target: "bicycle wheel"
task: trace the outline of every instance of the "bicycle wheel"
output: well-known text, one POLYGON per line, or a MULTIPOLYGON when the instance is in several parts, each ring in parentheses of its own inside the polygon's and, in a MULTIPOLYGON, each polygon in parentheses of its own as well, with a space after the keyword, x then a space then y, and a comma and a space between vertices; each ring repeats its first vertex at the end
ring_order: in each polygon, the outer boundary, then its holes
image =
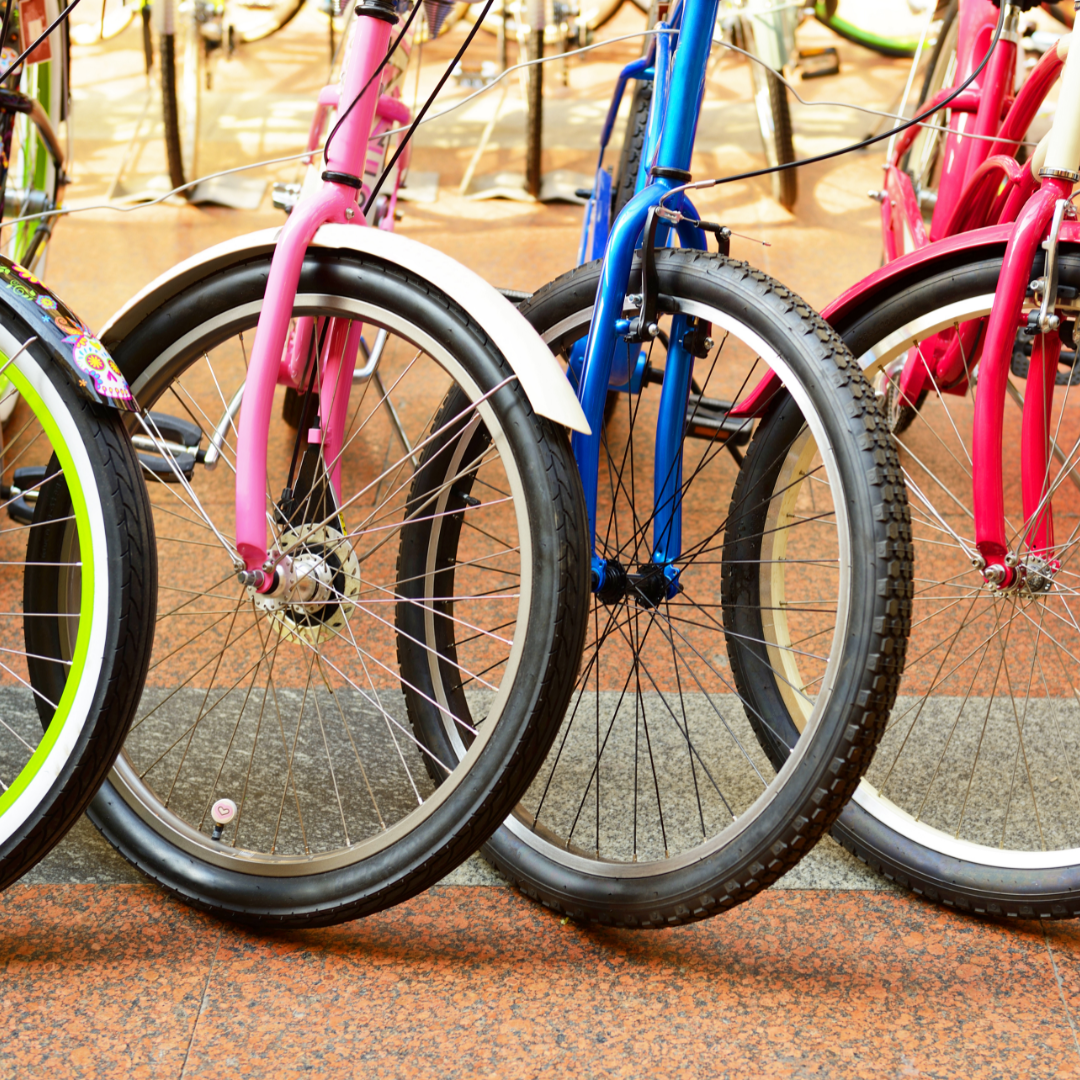
POLYGON ((831 0, 816 0, 813 12, 815 18, 839 36, 853 43, 890 58, 912 58, 918 49, 918 38, 889 38, 861 28, 836 15, 837 4, 831 0))
MULTIPOLYGON (((767 163, 771 167, 796 161, 787 89, 776 73, 757 60, 750 60, 755 112, 767 163)), ((792 210, 797 200, 798 178, 794 168, 770 174, 769 178, 773 196, 785 209, 792 210)), ((756 56, 753 25, 750 18, 740 18, 740 47, 756 56)))
POLYGON ((634 194, 643 154, 654 84, 650 81, 637 81, 633 94, 617 172, 612 183, 612 201, 610 219, 613 223, 618 214, 634 194))
POLYGON ((235 442, 225 402, 244 381, 246 350, 261 308, 270 259, 264 256, 191 285, 129 332, 114 348, 136 394, 188 448, 191 494, 169 482, 150 485, 163 571, 158 636, 142 707, 108 784, 90 809, 93 821, 132 863, 188 902, 246 923, 285 926, 327 924, 381 910, 437 882, 481 844, 518 800, 546 751, 568 697, 584 629, 584 510, 565 433, 534 414, 504 359, 466 314, 431 286, 374 258, 313 248, 305 262, 294 315, 319 321, 315 339, 340 343, 350 319, 361 319, 378 344, 377 374, 353 389, 345 448, 338 457, 340 497, 329 492, 309 454, 293 471, 299 436, 285 424, 270 432, 268 513, 276 550, 311 562, 320 584, 316 598, 277 608, 256 604, 236 579, 233 559, 212 530, 232 535, 235 442), (461 763, 436 758, 410 728, 406 698, 426 692, 405 673, 421 646, 406 624, 434 613, 464 631, 436 661, 470 677, 458 721, 471 743, 461 763), (398 570, 430 538, 457 531, 467 538, 467 555, 451 573, 398 570), (205 453, 222 416, 224 468, 207 469, 205 453), (218 839, 213 834, 212 806, 230 798, 237 812, 218 839), (338 510, 301 526, 299 514, 332 499, 338 510), (461 411, 444 405, 457 389, 468 400, 461 411))
MULTIPOLYGON (((605 428, 597 519, 597 553, 622 565, 625 577, 609 562, 612 588, 592 597, 584 658, 558 738, 528 793, 484 851, 527 894, 580 920, 653 928, 705 918, 750 898, 794 865, 832 820, 855 785, 892 700, 896 675, 874 670, 881 652, 903 656, 904 637, 887 609, 894 591, 909 588, 903 552, 893 553, 888 532, 906 529, 902 490, 884 479, 896 461, 877 405, 846 351, 802 302, 766 276, 739 263, 687 250, 658 251, 659 288, 699 322, 678 326, 700 352, 693 371, 701 392, 689 395, 682 464, 680 592, 668 600, 653 563, 653 449, 664 355, 654 340, 642 393, 625 395, 605 428), (815 510, 796 528, 801 551, 786 582, 789 607, 805 644, 793 648, 810 717, 800 733, 790 726, 781 733, 795 749, 779 776, 757 746, 730 675, 720 611, 720 576, 734 512, 725 513, 752 424, 727 415, 733 400, 743 400, 767 370, 766 357, 801 403, 812 432, 799 442, 791 490, 815 510)), ((555 353, 564 355, 589 330, 600 267, 592 262, 545 286, 521 308, 555 353)), ((460 755, 451 727, 429 714, 426 741, 460 755)), ((445 676, 440 694, 453 695, 453 682, 445 676)))
MULTIPOLYGON (((990 592, 973 566, 971 465, 972 395, 930 394, 898 442, 912 506, 915 579, 909 657, 886 733, 866 777, 833 831, 840 841, 890 879, 926 897, 965 910, 1022 917, 1054 918, 1080 914, 1080 842, 1077 746, 1080 716, 1076 693, 1080 633, 1075 620, 1076 544, 1080 507, 1075 458, 1080 421, 1074 354, 1065 354, 1053 405, 1051 432, 1066 461, 1052 461, 1053 509, 1060 549, 1039 588, 1008 594, 990 592)), ((881 372, 880 380, 896 378, 911 347, 940 350, 960 331, 989 313, 1002 263, 1001 255, 974 257, 880 299, 839 329, 851 348, 881 372)), ((1017 463, 1021 409, 1005 402, 1005 506, 1010 535, 1025 535, 1017 463)), ((1024 345, 1018 341, 1010 394, 1015 399, 1026 391, 1024 345)), ((1080 287, 1080 257, 1072 253, 1060 259, 1062 285, 1080 287)), ((1038 553, 1023 554, 1033 574, 1038 553)))
MULTIPOLYGON (((937 128, 920 128, 911 146, 900 162, 900 167, 911 179, 915 195, 924 214, 932 214, 943 164, 945 137, 937 128)), ((921 89, 916 110, 920 109, 938 92, 953 85, 956 75, 958 35, 958 0, 953 0, 944 13, 921 89)))
POLYGON ((202 91, 205 75, 205 47, 198 19, 200 0, 179 3, 175 0, 160 0, 168 6, 163 19, 164 29, 160 36, 159 50, 165 142, 170 182, 173 188, 181 187, 196 176, 202 91))
POLYGON ((79 817, 110 768, 139 698, 153 635, 156 575, 149 511, 135 456, 117 413, 105 411, 80 398, 38 343, 18 351, 35 331, 5 311, 0 338, 6 376, 20 394, 16 414, 3 439, 0 497, 6 520, 0 531, 0 579, 3 596, 0 630, 0 890, 10 884, 48 853, 79 817))

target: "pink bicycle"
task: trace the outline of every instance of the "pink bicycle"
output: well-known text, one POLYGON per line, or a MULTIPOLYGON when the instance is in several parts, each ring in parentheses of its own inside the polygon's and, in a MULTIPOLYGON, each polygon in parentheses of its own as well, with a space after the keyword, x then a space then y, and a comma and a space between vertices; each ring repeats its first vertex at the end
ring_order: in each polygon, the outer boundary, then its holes
MULTIPOLYGON (((906 411, 892 418, 910 504, 915 568, 907 659, 889 724, 866 775, 833 832, 868 863, 924 896, 970 911, 1043 919, 1080 915, 1080 566, 1080 368, 1076 363, 1080 302, 1080 229, 1072 199, 1080 174, 1080 60, 1067 37, 1039 64, 998 125, 1000 96, 989 115, 976 98, 952 116, 930 237, 922 235, 910 179, 891 166, 885 224, 902 222, 911 246, 824 310, 868 375, 906 411), (1021 167, 1011 155, 1052 75, 1060 71, 1061 91, 1053 129, 1021 167), (964 132, 989 134, 989 140, 965 139, 964 132)), ((1015 46, 1005 34, 984 72, 984 90, 1008 86, 1015 46)), ((776 461, 791 434, 775 423, 759 425, 755 462, 776 461)), ((765 464, 747 470, 742 482, 763 487, 777 483, 765 464)), ((736 653, 731 667, 761 684, 761 670, 736 653)), ((999 26, 1015 28, 1021 5, 1003 4, 999 26)), ((760 554, 764 561, 773 545, 762 511, 760 554)), ((898 668, 885 652, 876 659, 883 675, 898 668)), ((763 622, 757 633, 766 641, 776 632, 763 622)), ((989 4, 971 4, 982 19, 989 4)))
POLYGON ((584 507, 565 428, 584 429, 582 410, 556 361, 506 299, 452 259, 389 231, 394 201, 380 217, 372 177, 387 168, 385 128, 409 119, 393 88, 395 55, 406 49, 413 18, 389 0, 362 0, 336 98, 337 122, 326 143, 323 168, 296 203, 285 225, 222 244, 180 265, 132 299, 104 331, 148 416, 142 442, 162 563, 156 640, 142 705, 113 774, 91 812, 109 840, 141 869, 186 900, 228 917, 265 925, 314 925, 355 917, 406 899, 436 881, 476 849, 519 800, 552 740, 568 701, 586 618, 577 598, 588 586, 584 507), (416 738, 414 718, 426 712, 453 725, 467 751, 452 761, 416 738), (271 424, 276 397, 294 423, 271 424))

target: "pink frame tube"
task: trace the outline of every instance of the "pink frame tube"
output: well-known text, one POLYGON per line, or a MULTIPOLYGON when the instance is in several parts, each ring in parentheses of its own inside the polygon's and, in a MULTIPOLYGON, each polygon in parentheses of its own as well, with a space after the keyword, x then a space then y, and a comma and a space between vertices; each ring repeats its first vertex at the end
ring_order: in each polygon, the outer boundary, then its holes
MULTIPOLYGON (((349 185, 324 181, 317 195, 299 202, 286 222, 275 249, 251 355, 240 418, 236 470, 236 546, 247 570, 261 569, 268 558, 265 502, 267 486, 267 445, 273 397, 281 366, 305 253, 319 227, 328 223, 365 223, 357 202, 358 190, 349 185)), ((392 27, 386 21, 360 16, 346 52, 341 83, 341 101, 354 102, 387 53, 392 27)), ((325 161, 326 169, 362 178, 379 92, 376 84, 360 99, 334 137, 325 161)), ((328 418, 335 422, 341 410, 332 386, 351 386, 352 373, 332 364, 327 364, 322 377, 330 379, 331 401, 328 418)))
MULTIPOLYGON (((979 392, 975 402, 973 453, 973 475, 976 547, 989 569, 997 566, 1003 573, 1002 584, 1007 585, 1014 581, 1015 571, 1005 566, 1004 559, 1008 552, 1005 524, 1002 465, 1004 404, 1010 360, 1035 257, 1046 234, 1057 200, 1071 196, 1072 183, 1054 178, 1044 178, 1041 187, 1024 206, 1012 230, 987 327, 986 338, 980 365, 979 392)), ((1037 469, 1040 484, 1045 467, 1045 460, 1037 469)), ((1027 464, 1022 463, 1022 473, 1027 474, 1027 464)))

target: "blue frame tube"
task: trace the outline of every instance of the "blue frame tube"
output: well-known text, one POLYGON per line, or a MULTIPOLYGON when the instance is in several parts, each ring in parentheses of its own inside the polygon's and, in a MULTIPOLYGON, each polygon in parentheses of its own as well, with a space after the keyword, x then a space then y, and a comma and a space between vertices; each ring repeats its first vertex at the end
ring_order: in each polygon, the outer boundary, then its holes
MULTIPOLYGON (((600 447, 604 409, 618 337, 615 324, 622 318, 633 258, 649 210, 677 185, 673 180, 658 178, 634 195, 611 226, 592 322, 587 340, 579 398, 593 434, 574 433, 572 446, 583 484, 588 511, 595 588, 603 584, 604 562, 596 553, 595 543, 600 447)), ((687 0, 680 6, 681 25, 672 63, 662 62, 671 48, 670 35, 662 35, 657 42, 655 72, 656 83, 649 131, 659 124, 654 165, 688 171, 705 84, 706 69, 719 0, 687 0)), ((654 531, 654 555, 669 568, 681 555, 681 447, 693 361, 681 344, 685 320, 676 316, 668 362, 673 378, 664 382, 656 441, 654 509, 660 511, 654 531)), ((691 246, 704 248, 704 238, 698 235, 691 246)), ((687 239, 693 240, 696 230, 688 230, 687 239)))

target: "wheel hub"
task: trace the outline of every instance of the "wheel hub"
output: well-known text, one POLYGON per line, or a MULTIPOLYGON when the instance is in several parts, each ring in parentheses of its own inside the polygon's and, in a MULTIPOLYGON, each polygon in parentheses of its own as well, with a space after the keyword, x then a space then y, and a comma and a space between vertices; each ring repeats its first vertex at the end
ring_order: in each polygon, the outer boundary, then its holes
POLYGON ((618 560, 610 559, 603 562, 603 578, 594 588, 598 599, 604 604, 613 605, 628 597, 634 600, 639 607, 649 609, 659 606, 663 601, 673 598, 681 589, 678 579, 680 571, 675 567, 654 562, 639 564, 637 573, 628 572, 618 560))
POLYGON ((1045 595, 1053 589, 1055 576, 1061 564, 1057 559, 1049 560, 1041 556, 1029 555, 1019 558, 1015 555, 1008 555, 1005 561, 1006 567, 992 566, 983 570, 984 582, 992 592, 1002 594, 1014 594, 1030 598, 1045 595))
POLYGON ((273 572, 273 585, 263 593, 254 585, 248 585, 247 590, 255 605, 265 611, 282 637, 300 639, 315 644, 341 633, 359 592, 359 562, 349 541, 340 530, 327 526, 314 527, 300 526, 285 531, 280 538, 280 550, 271 554, 267 568, 273 572))

